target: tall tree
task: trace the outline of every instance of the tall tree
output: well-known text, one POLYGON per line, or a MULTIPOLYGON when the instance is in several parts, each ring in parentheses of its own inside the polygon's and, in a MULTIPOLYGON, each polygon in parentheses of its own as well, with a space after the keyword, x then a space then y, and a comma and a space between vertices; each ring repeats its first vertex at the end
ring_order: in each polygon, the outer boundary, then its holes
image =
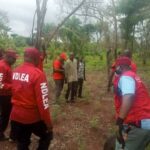
MULTIPOLYGON (((119 4, 118 10, 119 12, 120 13, 124 15, 124 18, 122 18, 121 23, 122 35, 125 40, 125 48, 130 47, 129 42, 133 42, 134 38, 135 26, 141 21, 145 20, 146 18, 145 11, 148 5, 149 7, 150 3, 149 4, 148 0, 142 0, 144 1, 138 0, 125 0, 127 1, 121 0, 119 4)), ((133 46, 133 43, 132 44, 133 46)))
POLYGON ((41 39, 42 37, 42 31, 44 23, 45 15, 46 15, 47 5, 48 0, 36 0, 36 9, 37 19, 36 36, 35 47, 39 49, 41 49, 42 43, 41 39))

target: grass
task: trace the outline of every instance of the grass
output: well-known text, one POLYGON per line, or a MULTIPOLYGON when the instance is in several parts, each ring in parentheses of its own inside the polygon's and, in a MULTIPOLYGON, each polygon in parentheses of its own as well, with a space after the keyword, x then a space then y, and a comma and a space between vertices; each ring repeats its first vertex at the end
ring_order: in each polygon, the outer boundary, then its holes
POLYGON ((85 139, 82 135, 79 135, 77 140, 78 146, 78 150, 86 150, 87 148, 86 144, 87 146, 85 139))
POLYGON ((89 122, 90 127, 94 129, 98 129, 99 127, 100 122, 99 117, 95 116, 93 116, 91 120, 89 122))
POLYGON ((146 150, 150 150, 150 143, 149 145, 146 149, 146 150))
POLYGON ((55 123, 57 121, 57 117, 60 115, 61 110, 61 106, 56 104, 57 105, 53 105, 52 110, 52 119, 55 123))

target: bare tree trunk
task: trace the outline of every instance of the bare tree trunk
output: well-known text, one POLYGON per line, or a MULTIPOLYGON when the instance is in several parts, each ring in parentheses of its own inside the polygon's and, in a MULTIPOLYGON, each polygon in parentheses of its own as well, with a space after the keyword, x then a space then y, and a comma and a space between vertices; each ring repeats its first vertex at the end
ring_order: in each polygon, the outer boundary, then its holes
POLYGON ((34 31, 35 19, 37 11, 38 10, 36 10, 33 17, 32 29, 31 34, 31 44, 34 45, 34 31))
POLYGON ((118 42, 118 27, 116 13, 116 9, 115 2, 116 1, 112 0, 113 10, 114 11, 113 16, 114 24, 115 38, 114 52, 114 58, 116 59, 117 58, 117 54, 118 42))
POLYGON ((131 45, 132 43, 131 48, 132 53, 134 49, 134 41, 135 31, 135 27, 134 25, 133 30, 132 41, 131 45))
MULTIPOLYGON (((67 15, 64 19, 57 27, 48 40, 46 44, 46 48, 48 45, 57 33, 59 30, 63 25, 75 12, 84 4, 86 0, 82 0, 82 2, 73 10, 72 11, 69 15, 68 13, 68 17, 67 15)), ((50 34, 49 33, 49 35, 50 35, 50 34)))
POLYGON ((41 0, 36 0, 37 14, 37 29, 36 38, 35 47, 39 49, 41 49, 41 44, 42 30, 44 22, 46 12, 47 8, 46 9, 47 3, 48 0, 43 0, 43 2, 40 8, 41 0))

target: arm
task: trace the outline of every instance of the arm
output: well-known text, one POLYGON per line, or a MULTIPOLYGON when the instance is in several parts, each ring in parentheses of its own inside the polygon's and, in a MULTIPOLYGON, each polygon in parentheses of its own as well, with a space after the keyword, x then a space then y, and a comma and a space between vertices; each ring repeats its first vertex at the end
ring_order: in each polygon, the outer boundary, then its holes
POLYGON ((49 105, 48 88, 46 78, 44 74, 45 73, 42 73, 39 78, 34 82, 36 82, 35 85, 35 92, 37 103, 38 108, 41 116, 41 120, 43 120, 47 127, 50 132, 52 129, 52 123, 50 114, 49 109, 49 105))
POLYGON ((53 71, 56 72, 63 73, 64 75, 64 69, 60 67, 62 66, 58 63, 58 62, 54 62, 53 67, 53 71))
POLYGON ((129 112, 133 104, 134 100, 134 95, 132 94, 126 94, 128 95, 124 95, 122 98, 122 104, 120 110, 119 117, 123 119, 125 119, 129 112))
POLYGON ((0 67, 0 89, 9 90, 11 90, 12 86, 11 82, 12 74, 11 70, 4 70, 6 69, 2 67, 1 69, 0 67), (8 83, 4 80, 9 79, 10 81, 9 82, 11 83, 8 83))
POLYGON ((64 69, 62 69, 54 68, 54 72, 57 72, 64 73, 64 69))
POLYGON ((121 76, 118 87, 121 89, 122 95, 122 102, 119 115, 120 118, 125 119, 129 112, 132 106, 134 101, 135 87, 135 81, 132 77, 124 76, 122 78, 121 76))
POLYGON ((69 73, 68 72, 69 68, 69 64, 70 63, 66 62, 64 67, 65 69, 65 75, 66 81, 68 79, 68 75, 69 73))
POLYGON ((120 144, 122 144, 122 148, 124 148, 125 144, 124 138, 122 132, 123 128, 123 124, 124 120, 127 116, 134 102, 135 86, 135 80, 131 77, 126 76, 122 76, 119 81, 118 87, 121 91, 122 95, 122 101, 119 114, 117 119, 116 122, 117 127, 118 125, 117 138, 120 144))

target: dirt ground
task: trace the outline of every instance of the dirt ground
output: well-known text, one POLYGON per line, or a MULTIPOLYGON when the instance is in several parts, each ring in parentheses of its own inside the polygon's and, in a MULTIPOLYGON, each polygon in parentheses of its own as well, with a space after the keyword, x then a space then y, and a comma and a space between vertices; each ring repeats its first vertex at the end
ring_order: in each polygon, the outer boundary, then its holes
MULTIPOLYGON (((113 132, 114 122, 114 114, 113 97, 112 93, 106 93, 106 78, 102 72, 98 71, 94 71, 87 74, 87 81, 84 82, 84 90, 83 94, 84 98, 80 99, 76 99, 76 103, 72 104, 66 104, 64 101, 64 92, 62 93, 62 97, 60 100, 61 104, 57 105, 51 104, 51 109, 53 118, 54 130, 54 139, 51 144, 50 149, 53 150, 102 150, 105 139, 113 132)), ((0 150, 15 150, 16 144, 6 141, 4 142, 0 142, 0 150)), ((32 143, 30 149, 35 150, 37 146, 37 137, 32 136, 32 143)), ((53 89, 51 89, 51 96, 53 96, 53 89)), ((6 133, 7 135, 9 132, 9 127, 6 133)), ((52 87, 54 86, 49 86, 52 87)))

